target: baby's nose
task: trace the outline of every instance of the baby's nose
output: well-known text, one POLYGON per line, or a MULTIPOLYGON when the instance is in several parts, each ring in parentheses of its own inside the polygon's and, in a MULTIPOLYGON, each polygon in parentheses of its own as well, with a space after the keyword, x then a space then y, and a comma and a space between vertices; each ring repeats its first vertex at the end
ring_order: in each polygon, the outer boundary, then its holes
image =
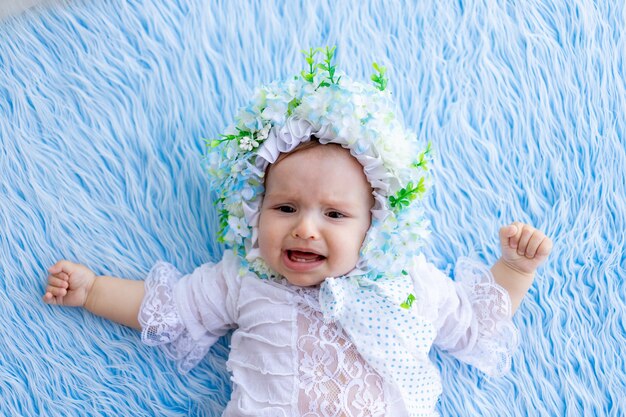
POLYGON ((317 240, 319 234, 314 220, 310 216, 304 215, 299 218, 299 219, 292 232, 292 237, 308 240, 309 239, 317 240))

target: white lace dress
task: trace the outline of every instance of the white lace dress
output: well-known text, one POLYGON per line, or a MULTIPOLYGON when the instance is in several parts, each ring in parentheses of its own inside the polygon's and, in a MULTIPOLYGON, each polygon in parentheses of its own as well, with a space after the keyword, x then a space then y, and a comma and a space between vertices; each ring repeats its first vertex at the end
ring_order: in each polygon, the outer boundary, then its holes
MULTIPOLYGON (((438 372, 428 358, 432 337, 424 344, 421 367, 424 394, 419 397, 417 410, 409 412, 396 385, 383 379, 362 357, 341 327, 323 317, 318 299, 319 289, 292 286, 285 281, 261 280, 252 272, 242 273, 238 258, 228 250, 220 263, 203 265, 184 277, 171 264, 157 263, 146 278, 146 294, 139 314, 143 341, 150 345, 160 345, 171 359, 177 360, 180 371, 186 372, 198 363, 216 340, 230 330, 234 329, 227 367, 232 374, 233 392, 223 416, 287 417, 292 416, 320 417, 335 416, 436 416, 435 405, 442 390, 438 372)), ((412 277, 423 276, 414 284, 416 312, 425 330, 435 329, 434 343, 463 360, 478 366, 492 375, 508 369, 508 355, 501 356, 503 342, 507 352, 516 346, 509 336, 506 341, 490 340, 503 336, 503 328, 510 335, 516 334, 507 315, 510 310, 508 297, 505 292, 494 284, 490 275, 481 281, 473 275, 472 285, 458 285, 428 263, 418 262, 411 273, 412 277)))

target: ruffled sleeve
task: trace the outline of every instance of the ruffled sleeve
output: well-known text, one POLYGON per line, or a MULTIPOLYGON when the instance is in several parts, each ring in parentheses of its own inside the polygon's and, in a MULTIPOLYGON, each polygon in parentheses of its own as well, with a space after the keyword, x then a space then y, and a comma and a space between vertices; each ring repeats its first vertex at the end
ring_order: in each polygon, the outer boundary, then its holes
POLYGON ((186 373, 199 363, 214 343, 230 329, 234 327, 236 319, 234 306, 238 295, 236 273, 231 282, 225 277, 223 261, 217 264, 206 264, 196 269, 192 274, 184 276, 171 264, 159 262, 151 270, 145 280, 145 294, 138 317, 142 330, 141 336, 144 343, 153 346, 160 346, 168 357, 176 361, 180 372, 186 373))
POLYGON ((426 285, 418 279, 415 285, 417 291, 422 291, 427 295, 437 333, 434 344, 459 359, 478 368, 489 376, 501 376, 510 370, 512 355, 518 345, 518 332, 511 319, 511 302, 507 291, 496 283, 489 269, 484 265, 466 258, 460 258, 455 268, 455 282, 432 265, 424 261, 419 269, 434 280, 426 285))

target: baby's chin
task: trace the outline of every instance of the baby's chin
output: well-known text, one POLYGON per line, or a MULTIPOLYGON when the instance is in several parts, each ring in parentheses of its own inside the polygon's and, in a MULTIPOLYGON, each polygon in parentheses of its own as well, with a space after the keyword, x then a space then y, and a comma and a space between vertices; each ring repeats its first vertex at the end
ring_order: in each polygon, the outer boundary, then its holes
POLYGON ((331 278, 337 278, 342 277, 354 270, 354 267, 345 272, 341 272, 333 273, 333 272, 321 274, 301 274, 287 273, 282 276, 291 284, 300 287, 315 287, 321 285, 326 279, 331 278))
POLYGON ((296 286, 303 287, 316 287, 320 285, 328 277, 324 276, 303 276, 300 274, 286 274, 284 276, 289 283, 296 286))

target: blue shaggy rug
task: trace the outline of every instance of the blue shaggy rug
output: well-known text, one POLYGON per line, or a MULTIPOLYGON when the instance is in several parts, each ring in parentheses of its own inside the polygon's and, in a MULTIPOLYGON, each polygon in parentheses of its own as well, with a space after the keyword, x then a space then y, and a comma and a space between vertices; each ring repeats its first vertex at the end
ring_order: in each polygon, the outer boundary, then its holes
POLYGON ((205 141, 223 131, 257 84, 287 77, 305 67, 299 51, 310 46, 337 45, 337 64, 354 79, 370 77, 372 60, 388 67, 390 84, 407 121, 422 138, 432 140, 435 156, 435 184, 426 201, 434 235, 426 254, 442 269, 451 268, 458 257, 467 254, 491 264, 498 257, 498 226, 516 219, 534 224, 552 237, 556 246, 514 319, 521 332, 521 345, 513 360, 512 373, 493 380, 439 352, 432 353, 442 373, 445 391, 438 408, 443 416, 622 416, 626 413, 625 386, 626 72, 626 12, 623 2, 609 0, 447 1, 203 1, 197 0, 107 1, 57 1, 0 19, 0 411, 1 416, 219 416, 230 395, 230 382, 225 367, 229 340, 221 339, 198 368, 183 377, 159 350, 141 345, 138 333, 75 309, 52 307, 41 302, 48 267, 61 257, 85 263, 99 273, 142 279, 153 263, 163 258, 187 273, 201 263, 219 258, 222 249, 215 241, 217 222, 201 160, 205 141))

